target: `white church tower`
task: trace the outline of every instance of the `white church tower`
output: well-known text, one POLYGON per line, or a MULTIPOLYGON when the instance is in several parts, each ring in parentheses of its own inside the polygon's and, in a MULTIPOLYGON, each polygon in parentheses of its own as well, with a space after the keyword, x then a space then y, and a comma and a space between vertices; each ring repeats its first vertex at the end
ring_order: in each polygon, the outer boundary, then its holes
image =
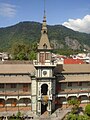
POLYGON ((56 65, 52 60, 52 48, 51 48, 47 33, 46 19, 45 10, 44 12, 43 22, 42 25, 41 36, 40 41, 38 47, 37 60, 34 61, 34 66, 36 69, 36 77, 32 79, 32 111, 37 114, 40 115, 47 111, 48 114, 52 114, 51 113, 55 108, 55 103, 54 105, 55 97, 55 91, 56 87, 55 89, 56 81, 55 76, 53 74, 53 70, 56 66, 56 65))

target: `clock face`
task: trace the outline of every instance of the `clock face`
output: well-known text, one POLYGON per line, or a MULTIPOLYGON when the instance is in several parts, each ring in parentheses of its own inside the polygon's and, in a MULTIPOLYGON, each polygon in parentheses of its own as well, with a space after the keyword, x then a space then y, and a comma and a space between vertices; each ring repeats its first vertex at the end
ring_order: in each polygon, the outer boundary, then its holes
POLYGON ((43 71, 43 72, 44 77, 47 73, 47 71, 43 71))

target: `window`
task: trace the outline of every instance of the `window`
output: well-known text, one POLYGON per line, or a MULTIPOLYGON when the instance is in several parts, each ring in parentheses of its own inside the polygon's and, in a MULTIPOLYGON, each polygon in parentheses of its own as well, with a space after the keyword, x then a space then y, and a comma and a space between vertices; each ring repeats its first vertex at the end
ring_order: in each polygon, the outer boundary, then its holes
POLYGON ((17 84, 11 84, 11 88, 16 88, 17 84))
POLYGON ((45 43, 43 46, 44 49, 47 49, 47 45, 45 43))
POLYGON ((28 84, 23 84, 23 92, 28 92, 28 84))
POLYGON ((82 86, 82 82, 80 82, 79 81, 78 86, 82 86))
POLYGON ((51 95, 51 91, 49 89, 49 95, 51 95))
POLYGON ((48 60, 50 59, 50 54, 49 53, 45 53, 45 59, 48 60))
POLYGON ((45 34, 46 33, 45 29, 43 33, 45 34))
POLYGON ((40 58, 39 58, 41 63, 42 63, 46 60, 45 59, 44 53, 40 53, 40 58))
POLYGON ((49 103, 49 110, 51 106, 50 103, 49 101, 49 103))
POLYGON ((68 87, 71 87, 72 85, 72 83, 70 81, 68 84, 68 87))
POLYGON ((39 102, 39 111, 40 109, 41 104, 39 102))
POLYGON ((28 87, 28 84, 23 84, 23 87, 28 87))
POLYGON ((90 82, 87 82, 87 85, 90 86, 90 82))
POLYGON ((4 88, 4 84, 0 84, 0 88, 4 88))

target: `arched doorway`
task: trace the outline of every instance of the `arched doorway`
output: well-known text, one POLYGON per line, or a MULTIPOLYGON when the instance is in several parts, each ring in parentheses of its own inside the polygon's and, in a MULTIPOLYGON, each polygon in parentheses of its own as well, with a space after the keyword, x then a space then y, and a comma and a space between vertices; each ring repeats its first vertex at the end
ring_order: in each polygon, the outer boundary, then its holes
POLYGON ((48 85, 47 84, 43 84, 41 87, 41 94, 43 95, 47 95, 48 89, 48 85))
POLYGON ((47 84, 43 84, 41 87, 41 92, 42 96, 40 97, 42 97, 41 106, 41 114, 42 114, 47 111, 48 101, 48 95, 47 97, 48 89, 48 85, 47 84))

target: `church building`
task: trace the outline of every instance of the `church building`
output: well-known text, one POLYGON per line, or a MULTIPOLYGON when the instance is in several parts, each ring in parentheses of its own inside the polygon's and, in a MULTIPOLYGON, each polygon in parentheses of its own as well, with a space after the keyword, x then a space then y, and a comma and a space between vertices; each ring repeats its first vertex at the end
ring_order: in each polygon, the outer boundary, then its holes
POLYGON ((14 64, 7 63, 9 64, 0 63, 0 112, 3 111, 19 111, 24 110, 31 111, 35 114, 40 115, 47 111, 49 115, 56 109, 61 107, 64 108, 68 107, 68 103, 67 101, 73 98, 80 100, 80 105, 84 105, 90 103, 90 64, 56 64, 54 60, 53 62, 52 55, 52 49, 50 45, 50 42, 48 38, 48 32, 46 24, 46 16, 44 11, 44 16, 42 25, 40 42, 39 42, 37 50, 37 60, 33 60, 33 64, 27 63, 28 64, 22 63, 23 64, 17 63, 19 64, 12 63, 14 64))

